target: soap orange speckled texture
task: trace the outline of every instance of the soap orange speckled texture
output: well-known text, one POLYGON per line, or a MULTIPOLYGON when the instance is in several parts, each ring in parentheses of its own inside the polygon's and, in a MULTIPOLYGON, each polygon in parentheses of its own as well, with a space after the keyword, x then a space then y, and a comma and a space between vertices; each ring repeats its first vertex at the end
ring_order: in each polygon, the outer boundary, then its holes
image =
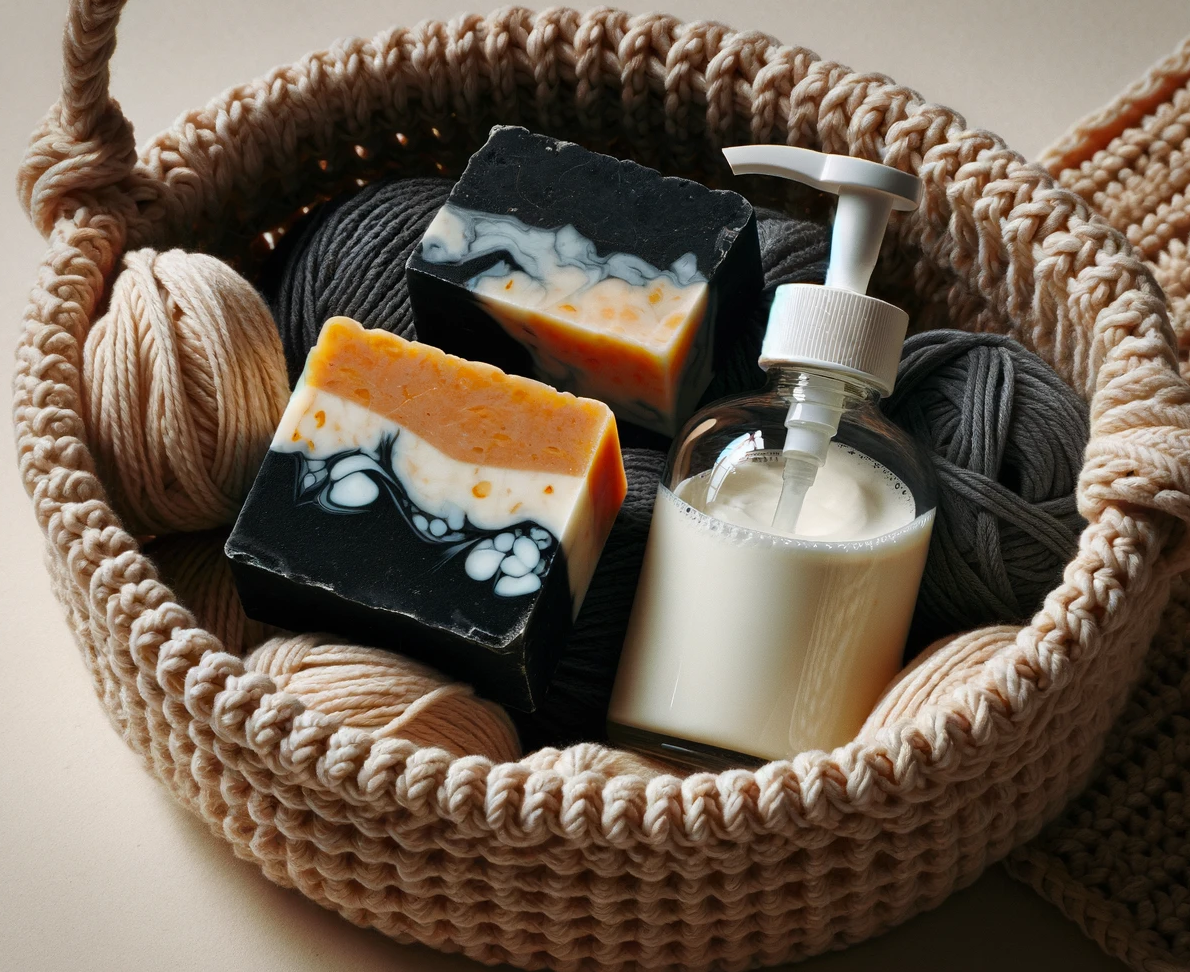
POLYGON ((662 434, 673 434, 694 408, 714 373, 716 317, 723 312, 746 315, 762 284, 757 231, 753 209, 741 195, 711 189, 522 129, 495 128, 485 146, 476 153, 409 261, 408 278, 420 339, 453 351, 500 362, 504 367, 532 374, 556 386, 607 402, 620 418, 662 434))
POLYGON ((350 318, 329 319, 307 361, 303 382, 361 405, 434 442, 441 451, 460 461, 479 460, 494 465, 580 475, 590 463, 593 452, 615 438, 615 422, 606 405, 560 392, 535 380, 509 375, 489 364, 461 359, 424 344, 406 341, 382 330, 366 330, 350 318))
POLYGON ((335 630, 419 657, 469 682, 498 701, 532 710, 552 668, 626 491, 615 420, 607 406, 377 330, 370 331, 346 317, 325 324, 226 547, 249 614, 283 625, 335 630))

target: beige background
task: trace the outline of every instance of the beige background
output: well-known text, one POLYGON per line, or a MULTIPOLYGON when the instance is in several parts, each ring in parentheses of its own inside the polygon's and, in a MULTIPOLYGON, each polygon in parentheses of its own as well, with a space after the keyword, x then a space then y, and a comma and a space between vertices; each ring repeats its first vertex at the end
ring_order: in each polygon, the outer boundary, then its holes
MULTIPOLYGON (((295 894, 274 887, 174 804, 142 769, 105 721, 44 577, 39 534, 14 470, 10 437, 4 435, 0 453, 0 635, 4 658, 0 708, 0 967, 16 970, 221 970, 305 972, 479 968, 472 963, 390 943, 376 933, 360 931, 295 894)), ((1010 0, 983 3, 796 0, 658 0, 683 19, 709 17, 763 30, 863 70, 884 72, 930 96, 966 111, 970 125, 995 130, 1030 158, 1077 118, 1098 107, 1190 33, 1190 5, 1184 0, 1010 0)), ((478 8, 488 0, 461 7, 433 0, 134 0, 124 18, 114 73, 114 91, 143 138, 219 91, 343 36, 478 8)), ((1053 908, 997 868, 940 908, 873 942, 804 964, 807 972, 892 968, 988 970, 1118 969, 1053 908)), ((0 93, 0 170, 11 180, 28 133, 56 96, 63 0, 5 0, 0 7, 0 93)), ((25 298, 42 246, 8 191, 0 195, 0 359, 8 370, 25 298)), ((643 11, 652 4, 633 0, 626 6, 643 11)))

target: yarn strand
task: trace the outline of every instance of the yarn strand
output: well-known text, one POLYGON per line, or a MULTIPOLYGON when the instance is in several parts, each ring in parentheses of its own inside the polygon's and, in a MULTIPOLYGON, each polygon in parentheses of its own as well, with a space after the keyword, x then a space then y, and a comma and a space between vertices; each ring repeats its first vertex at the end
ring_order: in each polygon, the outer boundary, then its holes
POLYGON ((453 182, 438 178, 387 179, 367 186, 359 192, 327 204, 310 215, 308 225, 295 227, 296 241, 275 256, 284 265, 266 269, 264 289, 284 345, 290 384, 295 383, 326 319, 338 315, 350 316, 367 327, 379 327, 412 341, 417 336, 405 276, 405 264, 432 219, 447 197, 453 182))
POLYGON ((499 762, 519 758, 520 749, 512 723, 498 705, 476 697, 468 684, 446 681, 442 675, 430 668, 388 651, 338 642, 331 636, 306 634, 275 637, 262 645, 245 660, 247 669, 271 676, 278 688, 299 698, 305 705, 340 721, 341 725, 369 729, 374 739, 405 738, 424 746, 440 746, 458 755, 480 754, 499 762))

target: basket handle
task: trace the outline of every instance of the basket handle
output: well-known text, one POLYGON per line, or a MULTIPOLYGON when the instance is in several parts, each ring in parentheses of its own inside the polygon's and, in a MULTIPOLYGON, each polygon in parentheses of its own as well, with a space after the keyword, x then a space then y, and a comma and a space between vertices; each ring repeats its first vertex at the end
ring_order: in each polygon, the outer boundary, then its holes
POLYGON ((18 173, 18 197, 36 228, 48 237, 58 219, 77 207, 80 195, 98 195, 120 183, 131 173, 137 157, 132 127, 109 94, 109 64, 116 45, 116 25, 126 0, 71 0, 63 40, 63 71, 60 97, 34 132, 18 173))

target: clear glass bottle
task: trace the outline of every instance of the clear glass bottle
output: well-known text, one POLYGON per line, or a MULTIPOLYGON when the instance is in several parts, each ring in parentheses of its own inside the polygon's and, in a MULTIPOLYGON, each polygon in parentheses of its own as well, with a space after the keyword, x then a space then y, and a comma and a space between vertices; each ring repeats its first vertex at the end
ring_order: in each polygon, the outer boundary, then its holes
POLYGON ((720 401, 694 416, 676 439, 664 473, 609 715, 608 732, 613 743, 702 769, 754 766, 808 749, 830 749, 851 739, 900 665, 930 537, 937 494, 929 456, 879 412, 879 391, 856 380, 839 381, 843 409, 823 467, 809 490, 793 535, 770 531, 782 484, 782 449, 790 403, 815 375, 790 367, 772 368, 764 390, 720 401), (867 499, 855 496, 855 486, 875 491, 867 499))
POLYGON ((900 664, 928 548, 936 499, 930 460, 917 445, 882 416, 877 403, 893 386, 908 317, 902 310, 865 294, 890 211, 915 209, 921 185, 915 177, 871 162, 784 146, 746 146, 725 150, 734 171, 785 176, 839 194, 826 285, 791 284, 777 288, 760 359, 770 378, 762 391, 723 400, 695 414, 675 440, 660 488, 609 714, 608 729, 612 742, 696 767, 717 769, 791 757, 806 749, 830 749, 852 739, 900 664))

